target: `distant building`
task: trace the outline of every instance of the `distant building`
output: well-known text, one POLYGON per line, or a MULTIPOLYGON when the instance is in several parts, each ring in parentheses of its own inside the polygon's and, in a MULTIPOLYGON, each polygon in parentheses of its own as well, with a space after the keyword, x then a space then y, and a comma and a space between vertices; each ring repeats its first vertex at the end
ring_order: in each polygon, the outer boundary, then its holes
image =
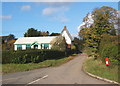
MULTIPOLYGON (((24 37, 18 38, 14 44, 14 50, 19 50, 34 49, 51 49, 52 46, 51 43, 52 40, 56 40, 54 39, 59 36, 42 36, 44 37, 24 37)), ((72 38, 65 25, 64 28, 61 33, 60 35, 64 37, 66 42, 69 48, 71 46, 72 42, 72 38)))

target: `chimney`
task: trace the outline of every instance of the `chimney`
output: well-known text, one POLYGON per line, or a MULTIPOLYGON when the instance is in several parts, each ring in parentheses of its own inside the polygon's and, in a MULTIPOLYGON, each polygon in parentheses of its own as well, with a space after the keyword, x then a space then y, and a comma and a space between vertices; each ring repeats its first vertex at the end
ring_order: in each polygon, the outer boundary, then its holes
POLYGON ((65 31, 67 29, 65 25, 64 28, 65 31))

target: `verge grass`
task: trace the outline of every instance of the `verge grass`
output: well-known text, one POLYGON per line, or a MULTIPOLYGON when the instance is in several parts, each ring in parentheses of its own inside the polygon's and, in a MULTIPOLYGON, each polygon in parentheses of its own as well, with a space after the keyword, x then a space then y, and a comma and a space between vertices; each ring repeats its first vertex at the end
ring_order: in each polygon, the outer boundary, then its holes
POLYGON ((2 64, 0 64, 0 76, 2 73, 2 64))
POLYGON ((40 68, 49 67, 53 67, 58 66, 67 62, 73 59, 74 57, 75 59, 75 55, 67 57, 59 59, 54 60, 56 59, 50 60, 46 60, 42 62, 38 63, 34 63, 22 64, 2 64, 2 73, 4 74, 18 72, 27 71, 40 68))
POLYGON ((89 57, 84 63, 83 66, 84 70, 92 74, 105 78, 119 82, 120 82, 118 78, 118 65, 114 65, 110 64, 112 65, 107 67, 104 62, 103 64, 102 61, 98 60, 100 59, 94 60, 93 58, 89 57))

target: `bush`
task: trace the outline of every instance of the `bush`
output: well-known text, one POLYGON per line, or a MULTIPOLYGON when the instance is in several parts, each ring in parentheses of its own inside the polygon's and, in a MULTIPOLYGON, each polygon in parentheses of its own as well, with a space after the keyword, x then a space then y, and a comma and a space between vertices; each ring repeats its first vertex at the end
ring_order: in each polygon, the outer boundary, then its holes
POLYGON ((67 49, 66 45, 67 47, 67 44, 64 37, 60 36, 58 37, 54 40, 51 42, 52 46, 52 49, 57 50, 65 51, 67 49))
POLYGON ((34 63, 42 62, 42 61, 50 59, 58 59, 64 57, 65 57, 65 51, 50 50, 26 50, 24 51, 2 51, 2 62, 3 64, 8 63, 19 63, 20 64, 33 62, 34 63))
POLYGON ((2 63, 10 63, 8 62, 12 61, 12 57, 14 53, 12 52, 14 51, 2 51, 2 63))
POLYGON ((104 38, 102 39, 99 47, 101 47, 99 48, 99 52, 98 52, 102 60, 105 61, 105 57, 109 57, 110 60, 112 63, 116 63, 117 64, 120 61, 120 53, 119 52, 118 46, 120 45, 118 44, 118 39, 117 39, 117 36, 110 36, 110 35, 105 35, 104 38), (117 62, 117 63, 116 63, 117 62))

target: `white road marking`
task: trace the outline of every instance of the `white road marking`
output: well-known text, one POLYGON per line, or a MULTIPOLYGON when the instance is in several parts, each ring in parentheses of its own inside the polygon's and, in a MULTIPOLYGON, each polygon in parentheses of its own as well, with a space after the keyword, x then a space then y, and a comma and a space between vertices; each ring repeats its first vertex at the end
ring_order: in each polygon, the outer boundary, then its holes
POLYGON ((43 77, 33 81, 27 84, 27 85, 32 84, 38 81, 47 77, 49 76, 47 75, 43 76, 43 77))

